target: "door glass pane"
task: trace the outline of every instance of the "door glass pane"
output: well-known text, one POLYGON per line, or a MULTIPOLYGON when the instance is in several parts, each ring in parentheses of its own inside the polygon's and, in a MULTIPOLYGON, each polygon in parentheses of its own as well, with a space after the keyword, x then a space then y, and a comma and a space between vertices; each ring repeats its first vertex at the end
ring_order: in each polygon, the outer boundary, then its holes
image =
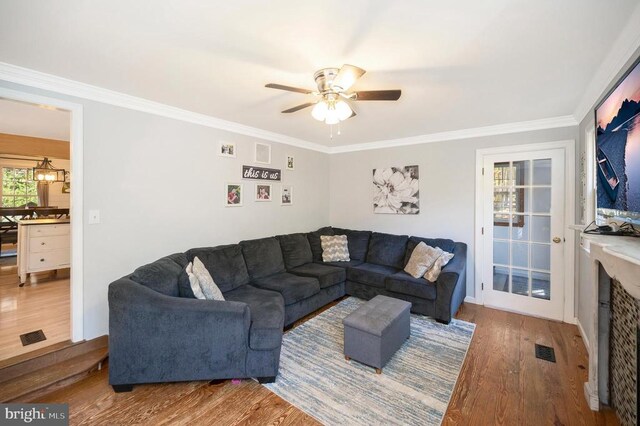
POLYGON ((516 242, 512 242, 511 247, 512 245, 512 266, 524 267, 528 267, 529 259, 529 244, 527 243, 516 242))
POLYGON ((511 238, 514 240, 520 240, 525 241, 529 240, 529 216, 525 215, 512 215, 512 233, 511 238))
POLYGON ((536 298, 550 300, 550 273, 532 272, 532 296, 536 298))
POLYGON ((537 242, 550 242, 550 228, 551 220, 550 216, 535 216, 535 215, 531 217, 532 228, 531 231, 531 240, 537 242))
POLYGON ((509 268, 505 267, 497 266, 493 266, 493 290, 507 292, 509 291, 508 285, 509 281, 509 268))
POLYGON ((497 187, 508 187, 512 185, 512 175, 510 166, 510 162, 504 162, 500 163, 494 163, 494 185, 497 187))
POLYGON ((510 189, 506 188, 495 188, 494 193, 494 212, 502 212, 509 213, 511 204, 512 203, 511 198, 511 193, 510 189))
POLYGON ((503 239, 509 239, 509 215, 500 214, 496 214, 494 217, 494 223, 493 234, 494 238, 503 239))
POLYGON ((542 244, 531 244, 531 265, 533 269, 537 269, 549 271, 550 269, 550 245, 542 244))
POLYGON ((493 263, 496 264, 509 265, 509 242, 494 241, 493 246, 493 263))
POLYGON ((550 213, 551 205, 551 188, 533 188, 533 205, 532 212, 537 213, 550 213))
POLYGON ((524 269, 520 269, 512 268, 512 293, 515 294, 527 296, 529 295, 529 271, 524 269))
POLYGON ((541 159, 533 161, 533 185, 551 185, 551 159, 541 159))
POLYGON ((530 160, 524 160, 522 161, 517 161, 513 162, 513 168, 515 184, 517 186, 526 185, 530 185, 530 160))
POLYGON ((513 195, 513 212, 522 213, 531 211, 531 194, 530 196, 531 190, 528 188, 515 188, 513 195))

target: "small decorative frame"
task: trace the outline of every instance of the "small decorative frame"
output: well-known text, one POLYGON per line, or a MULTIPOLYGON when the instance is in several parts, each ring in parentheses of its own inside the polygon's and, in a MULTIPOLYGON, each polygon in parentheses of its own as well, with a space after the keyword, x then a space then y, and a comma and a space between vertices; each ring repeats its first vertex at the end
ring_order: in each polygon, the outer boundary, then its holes
POLYGON ((236 157, 236 144, 233 142, 219 141, 218 155, 223 157, 234 158, 236 157))
POLYGON ((286 170, 295 170, 295 166, 294 157, 293 155, 287 155, 286 160, 286 170))
POLYGON ((62 184, 61 192, 64 193, 70 193, 71 191, 71 184, 70 171, 65 171, 65 178, 63 183, 62 184))
POLYGON ((255 151, 254 162, 260 164, 271 164, 271 145, 267 144, 259 143, 255 143, 255 151))
POLYGON ((272 201, 272 184, 256 184, 255 191, 254 196, 255 194, 255 201, 262 202, 268 202, 272 201))
POLYGON ((282 185, 281 190, 281 205, 284 206, 289 206, 293 204, 293 186, 291 185, 282 185))
POLYGON ((243 188, 243 184, 239 183, 225 183, 225 207, 239 207, 243 205, 243 199, 244 195, 243 188))

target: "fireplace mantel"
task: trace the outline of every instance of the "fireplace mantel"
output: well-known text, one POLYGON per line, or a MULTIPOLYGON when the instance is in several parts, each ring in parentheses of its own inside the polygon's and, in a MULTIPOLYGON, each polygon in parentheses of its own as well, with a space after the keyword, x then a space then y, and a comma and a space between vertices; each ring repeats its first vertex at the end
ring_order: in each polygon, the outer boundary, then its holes
POLYGON ((594 301, 590 310, 592 314, 592 321, 591 334, 588 338, 589 352, 589 381, 584 385, 585 396, 592 410, 598 410, 600 405, 599 392, 599 386, 608 386, 608 383, 599 383, 598 365, 599 347, 599 266, 601 265, 608 275, 619 282, 629 294, 640 300, 640 238, 596 235, 581 233, 581 245, 585 251, 589 253, 592 271, 591 276, 595 278, 593 283, 581 283, 581 291, 587 291, 591 292, 590 300, 594 301))

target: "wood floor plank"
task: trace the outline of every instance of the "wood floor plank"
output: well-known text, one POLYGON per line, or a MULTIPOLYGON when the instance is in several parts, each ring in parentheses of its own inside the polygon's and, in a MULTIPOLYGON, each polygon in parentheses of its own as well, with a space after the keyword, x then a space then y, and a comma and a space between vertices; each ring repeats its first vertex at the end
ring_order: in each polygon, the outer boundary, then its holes
MULTIPOLYGON (((456 317, 477 324, 470 347, 442 424, 451 425, 618 425, 615 415, 611 410, 592 412, 584 399, 582 388, 587 379, 587 353, 575 326, 515 314, 467 304, 460 311, 456 317), (534 347, 536 342, 554 347, 557 359, 555 364, 535 358, 534 347)), ((139 385, 131 393, 115 394, 108 385, 107 366, 84 380, 41 398, 40 402, 68 402, 70 406, 70 423, 92 425, 137 424, 162 425, 197 425, 204 424, 239 425, 257 424, 264 425, 316 425, 320 423, 252 380, 244 380, 238 385, 228 381, 215 385, 203 382, 139 385)))

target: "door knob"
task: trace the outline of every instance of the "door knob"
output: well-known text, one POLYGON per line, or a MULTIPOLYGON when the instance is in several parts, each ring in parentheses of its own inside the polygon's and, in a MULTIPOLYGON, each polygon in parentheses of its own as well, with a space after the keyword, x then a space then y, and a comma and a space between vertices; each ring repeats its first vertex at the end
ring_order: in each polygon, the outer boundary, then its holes
POLYGON ((554 243, 559 243, 561 242, 561 238, 559 237, 554 237, 553 240, 554 243))

